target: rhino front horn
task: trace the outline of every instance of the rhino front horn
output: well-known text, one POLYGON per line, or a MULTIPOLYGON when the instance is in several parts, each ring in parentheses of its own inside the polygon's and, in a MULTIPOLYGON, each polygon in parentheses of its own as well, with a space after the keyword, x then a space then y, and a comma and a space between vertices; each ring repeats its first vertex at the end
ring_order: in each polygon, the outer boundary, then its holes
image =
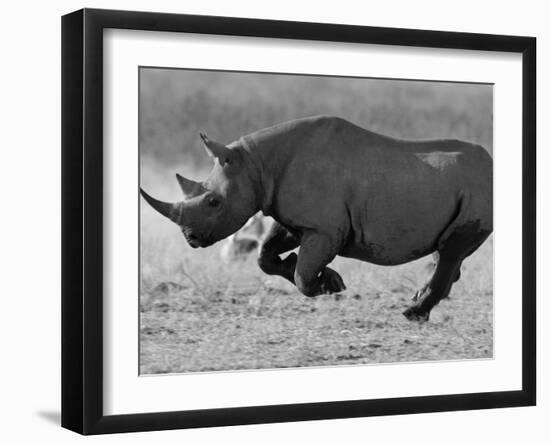
POLYGON ((180 216, 180 205, 176 204, 163 202, 156 199, 147 194, 144 190, 140 188, 140 192, 144 199, 157 211, 174 222, 178 223, 180 216))

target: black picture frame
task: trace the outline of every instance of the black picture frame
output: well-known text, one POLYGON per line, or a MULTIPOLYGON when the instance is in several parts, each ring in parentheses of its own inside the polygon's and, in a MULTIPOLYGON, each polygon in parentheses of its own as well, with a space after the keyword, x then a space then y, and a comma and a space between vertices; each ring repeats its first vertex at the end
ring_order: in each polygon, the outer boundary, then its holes
POLYGON ((536 399, 536 74, 536 38, 525 37, 356 26, 173 14, 83 9, 62 17, 62 426, 83 434, 93 434, 296 421, 509 407, 535 405, 536 399), (522 116, 523 200, 522 319, 522 389, 514 391, 493 392, 299 404, 274 405, 122 415, 103 415, 103 301, 102 296, 103 274, 103 180, 103 111, 103 31, 108 28, 291 39, 510 52, 522 54, 523 79, 522 116))

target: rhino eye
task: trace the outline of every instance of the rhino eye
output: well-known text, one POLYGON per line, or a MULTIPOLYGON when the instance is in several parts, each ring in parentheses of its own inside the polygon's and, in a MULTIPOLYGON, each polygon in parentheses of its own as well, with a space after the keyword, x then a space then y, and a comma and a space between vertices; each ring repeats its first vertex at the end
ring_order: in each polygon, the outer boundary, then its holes
POLYGON ((210 197, 208 200, 208 205, 211 207, 215 207, 219 206, 220 202, 217 198, 213 197, 210 197))

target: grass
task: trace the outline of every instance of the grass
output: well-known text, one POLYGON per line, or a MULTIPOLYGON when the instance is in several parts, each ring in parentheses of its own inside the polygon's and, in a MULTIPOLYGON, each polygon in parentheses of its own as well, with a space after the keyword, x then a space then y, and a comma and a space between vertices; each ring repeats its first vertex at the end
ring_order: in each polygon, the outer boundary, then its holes
MULTIPOLYGON (((283 279, 262 274, 253 255, 243 262, 224 264, 219 257, 220 243, 205 249, 194 250, 187 245, 176 226, 143 203, 141 207, 140 332, 140 374, 150 374, 267 368, 482 358, 493 357, 493 248, 492 237, 464 263, 461 280, 455 284, 450 297, 435 308, 428 323, 420 324, 408 321, 401 315, 416 290, 422 286, 432 270, 430 257, 401 266, 383 267, 338 257, 331 266, 341 274, 348 288, 345 293, 308 299, 283 279)), ((178 171, 196 179, 205 177, 209 164, 197 137, 198 130, 207 130, 214 138, 228 142, 256 129, 293 118, 322 113, 342 116, 370 129, 391 135, 412 138, 455 137, 482 144, 492 153, 492 92, 489 86, 370 80, 232 74, 166 70, 141 70, 140 104, 141 183, 154 195, 167 200, 180 199, 173 173, 178 171)))

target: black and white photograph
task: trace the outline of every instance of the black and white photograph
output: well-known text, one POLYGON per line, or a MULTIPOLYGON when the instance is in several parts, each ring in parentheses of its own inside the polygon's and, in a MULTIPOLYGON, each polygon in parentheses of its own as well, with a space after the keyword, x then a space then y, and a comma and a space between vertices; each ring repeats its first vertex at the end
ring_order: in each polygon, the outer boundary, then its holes
POLYGON ((157 66, 139 67, 139 197, 139 332, 139 375, 150 375, 226 371, 493 359, 493 84, 482 83, 348 77, 186 69, 157 66))

